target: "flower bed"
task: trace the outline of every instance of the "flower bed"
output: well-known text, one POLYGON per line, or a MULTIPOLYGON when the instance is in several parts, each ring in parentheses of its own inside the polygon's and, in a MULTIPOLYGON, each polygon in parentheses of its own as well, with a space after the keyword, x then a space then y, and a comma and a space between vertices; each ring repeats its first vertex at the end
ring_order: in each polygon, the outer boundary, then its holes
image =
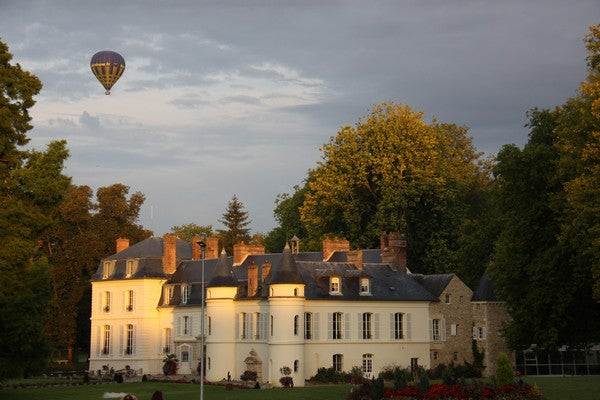
POLYGON ((498 388, 474 384, 464 387, 459 384, 450 385, 442 384, 435 384, 431 386, 424 393, 420 393, 418 387, 414 386, 408 386, 399 390, 387 389, 384 396, 386 399, 399 400, 427 399, 446 400, 462 399, 475 400, 544 400, 544 397, 537 387, 528 385, 521 381, 520 382, 498 388))

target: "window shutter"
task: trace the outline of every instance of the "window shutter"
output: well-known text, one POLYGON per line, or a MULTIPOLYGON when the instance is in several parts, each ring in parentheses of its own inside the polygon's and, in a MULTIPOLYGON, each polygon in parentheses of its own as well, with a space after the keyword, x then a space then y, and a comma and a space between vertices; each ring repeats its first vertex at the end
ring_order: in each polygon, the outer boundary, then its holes
POLYGON ((394 340, 395 338, 395 315, 394 313, 390 313, 389 316, 389 339, 394 340))
POLYGON ((320 314, 318 313, 313 313, 313 327, 312 325, 313 331, 313 336, 312 336, 314 340, 319 340, 319 320, 320 314))
POLYGON ((189 316, 188 319, 188 335, 192 335, 193 337, 193 329, 192 316, 189 316))
POLYGON ((268 318, 268 314, 266 313, 261 313, 262 320, 261 327, 261 338, 262 340, 266 340, 267 338, 267 334, 268 318))
POLYGON ((482 329, 482 337, 483 335, 482 339, 486 339, 487 335, 486 329, 484 326, 482 329))
POLYGON ((119 342, 120 340, 119 355, 122 356, 123 356, 124 352, 124 327, 122 324, 120 327, 120 331, 119 338, 120 336, 119 342))
POLYGON ((137 327, 134 323, 133 327, 132 340, 132 354, 136 355, 136 339, 137 327))
POLYGON ((127 305, 127 297, 128 291, 126 290, 121 293, 123 293, 122 310, 122 311, 126 311, 127 305))
POLYGON ((358 313, 357 315, 358 333, 358 338, 359 340, 363 339, 363 329, 362 318, 363 314, 362 313, 358 313))
POLYGON ((333 332, 333 317, 332 313, 328 313, 328 325, 327 323, 328 329, 328 338, 330 341, 333 337, 332 330, 333 332))
POLYGON ((477 339, 477 327, 473 327, 472 329, 472 333, 473 339, 477 339))
POLYGON ((442 341, 446 341, 446 323, 445 319, 442 319, 441 322, 441 339, 442 341))
POLYGON ((181 335, 181 317, 177 317, 176 330, 176 335, 179 336, 181 335))
POLYGON ((160 338, 158 344, 158 353, 156 353, 160 355, 163 354, 163 350, 165 346, 166 348, 166 330, 162 328, 160 338))
POLYGON ((236 313, 235 318, 235 338, 237 341, 240 337, 240 330, 239 323, 240 317, 239 313, 236 313))
POLYGON ((345 327, 345 332, 344 339, 348 340, 351 338, 350 329, 350 313, 344 313, 343 316, 345 327))
POLYGON ((135 310, 135 306, 136 300, 135 291, 132 291, 131 302, 132 310, 135 310))
POLYGON ((109 345, 109 355, 113 356, 113 348, 115 340, 114 335, 115 335, 114 328, 111 324, 110 328, 109 345))
POLYGON ((433 341, 433 320, 431 319, 429 319, 429 335, 430 341, 433 341))
POLYGON ((412 314, 408 313, 404 315, 406 316, 406 327, 403 329, 406 329, 406 339, 409 340, 411 339, 412 330, 411 323, 411 315, 412 314))
POLYGON ((247 327, 247 337, 248 339, 252 339, 253 337, 253 316, 251 313, 247 313, 247 319, 246 317, 247 327))
POLYGON ((95 340, 96 346, 96 356, 99 356, 100 354, 100 344, 101 330, 100 326, 97 326, 96 329, 96 342, 95 340))
POLYGON ((374 339, 378 339, 380 338, 379 323, 379 313, 375 313, 374 316, 374 339))

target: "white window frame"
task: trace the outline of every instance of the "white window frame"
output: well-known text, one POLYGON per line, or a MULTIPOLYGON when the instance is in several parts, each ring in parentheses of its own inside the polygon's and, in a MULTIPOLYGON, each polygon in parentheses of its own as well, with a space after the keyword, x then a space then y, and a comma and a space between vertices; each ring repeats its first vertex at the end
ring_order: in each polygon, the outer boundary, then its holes
POLYGON ((127 260, 126 261, 126 273, 125 277, 127 278, 131 278, 135 272, 135 262, 133 259, 129 259, 127 260))
POLYGON ((105 279, 106 279, 110 278, 113 272, 114 261, 105 261, 103 265, 103 274, 102 278, 105 279))
POLYGON ((313 339, 313 313, 309 312, 305 312, 304 315, 304 338, 305 340, 309 340, 313 339))
POLYGON ((362 313, 362 339, 366 340, 370 340, 373 339, 373 315, 374 314, 366 312, 368 313, 362 313))
POLYGON ((432 319, 431 322, 431 340, 434 341, 440 341, 441 339, 441 335, 440 330, 441 332, 441 323, 439 319, 432 319))
POLYGON ((183 325, 183 334, 184 336, 188 336, 192 334, 191 325, 191 318, 188 316, 183 316, 183 321, 182 319, 183 325))
POLYGON ((404 314, 400 312, 398 312, 394 314, 394 322, 393 320, 394 326, 394 339, 399 340, 405 339, 404 329, 404 314))
POLYGON ((370 279, 367 277, 363 277, 359 279, 360 291, 360 295, 369 295, 371 294, 370 289, 370 279))
POLYGON ((124 353, 125 351, 125 355, 131 355, 135 354, 135 328, 133 324, 127 324, 126 327, 126 343, 124 353))
POLYGON ((332 276, 329 283, 330 295, 341 295, 341 278, 338 276, 332 276))
POLYGON ((181 286, 181 294, 182 304, 187 304, 187 303, 189 300, 189 286, 186 284, 185 284, 181 286))
POLYGON ((103 294, 102 298, 103 298, 102 308, 105 313, 106 313, 110 312, 111 308, 111 306, 112 296, 110 291, 104 291, 103 294))
POLYGON ((332 359, 332 368, 337 372, 342 372, 343 370, 343 354, 333 354, 332 359))
POLYGON ((341 340, 343 337, 343 313, 339 312, 333 312, 332 315, 331 336, 333 340, 341 340))
POLYGON ((367 353, 362 355, 362 368, 363 374, 364 374, 368 377, 370 377, 370 375, 373 371, 373 354, 367 353))
POLYGON ((111 325, 105 324, 107 325, 103 325, 102 334, 102 345, 101 354, 104 355, 110 355, 112 352, 112 329, 111 325))
POLYGON ((126 293, 126 297, 127 301, 126 310, 130 312, 134 310, 134 291, 132 290, 127 290, 126 293))
POLYGON ((240 339, 243 340, 247 340, 248 338, 248 330, 247 332, 248 323, 247 319, 248 317, 247 313, 241 311, 240 316, 240 339))
POLYGON ((173 349, 171 344, 172 340, 172 329, 168 327, 164 329, 164 340, 163 353, 166 354, 171 354, 173 349))

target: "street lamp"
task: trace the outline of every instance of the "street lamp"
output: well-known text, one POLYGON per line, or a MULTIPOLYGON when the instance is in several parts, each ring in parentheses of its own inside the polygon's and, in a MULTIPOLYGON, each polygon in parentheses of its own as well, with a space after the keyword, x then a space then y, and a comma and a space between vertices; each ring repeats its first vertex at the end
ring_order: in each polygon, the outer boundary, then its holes
POLYGON ((201 249, 201 258, 202 262, 201 266, 202 270, 201 272, 202 276, 201 289, 201 301, 200 340, 200 400, 204 400, 204 343, 205 339, 204 330, 205 298, 205 252, 206 244, 204 240, 201 240, 197 242, 201 249))

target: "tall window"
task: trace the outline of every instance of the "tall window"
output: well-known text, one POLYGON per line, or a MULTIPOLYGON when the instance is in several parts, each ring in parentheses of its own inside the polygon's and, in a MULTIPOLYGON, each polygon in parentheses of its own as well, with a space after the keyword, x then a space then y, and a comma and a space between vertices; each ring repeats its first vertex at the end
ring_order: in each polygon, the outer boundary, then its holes
POLYGON ((107 291, 106 290, 103 294, 103 308, 104 312, 109 312, 111 307, 111 292, 107 291))
POLYGON ((362 357, 362 369, 364 374, 371 374, 373 369, 373 355, 371 354, 363 354, 362 357))
POLYGON ((126 294, 127 301, 127 305, 126 307, 127 311, 133 311, 134 299, 134 291, 132 290, 128 290, 126 294))
POLYGON ((171 286, 166 286, 165 289, 165 299, 164 303, 166 304, 169 304, 173 296, 173 287, 171 286))
POLYGON ((294 317, 294 322, 293 331, 295 336, 297 336, 299 331, 299 317, 300 316, 296 315, 294 317))
POLYGON ((369 278, 364 277, 360 279, 360 294, 364 295, 366 294, 370 294, 370 282, 369 278))
POLYGON ((333 369, 337 372, 342 372, 343 370, 343 355, 341 354, 334 354, 333 357, 333 369))
POLYGON ((164 335, 164 342, 163 353, 168 354, 172 352, 171 346, 172 334, 171 328, 165 328, 164 335))
POLYGON ((363 313, 362 316, 362 338, 365 339, 372 339, 372 313, 363 313))
POLYGON ((404 339, 403 322, 403 314, 401 313, 395 313, 394 316, 394 338, 397 339, 404 339))
POLYGON ((241 339, 246 339, 248 338, 247 325, 247 314, 243 312, 240 315, 240 335, 241 339))
POLYGON ((299 366, 299 360, 295 360, 293 364, 293 370, 294 372, 298 372, 299 366))
POLYGON ((189 335, 191 334, 190 317, 188 316, 184 316, 183 319, 183 334, 185 335, 189 335))
POLYGON ((270 336, 273 336, 274 332, 274 324, 273 315, 270 315, 270 336))
POLYGON ((313 314, 308 312, 304 314, 305 319, 304 328, 304 338, 307 339, 312 339, 312 330, 313 318, 313 314))
POLYGON ((110 354, 111 344, 111 326, 109 325, 103 325, 103 339, 102 344, 103 342, 102 350, 102 354, 106 355, 110 354))
POLYGON ((342 313, 338 312, 337 313, 333 313, 332 318, 332 339, 341 339, 342 337, 342 313))
POLYGON ((451 304, 451 294, 446 294, 445 297, 445 303, 447 304, 451 304))
POLYGON ((181 355, 181 361, 189 363, 189 352, 186 348, 186 350, 182 350, 181 355))
POLYGON ((331 277, 330 280, 330 294, 340 294, 340 278, 338 277, 331 277))
POLYGON ((108 279, 112 274, 112 269, 113 263, 109 261, 105 261, 103 265, 103 279, 108 279))
POLYGON ((187 285, 182 285, 182 303, 185 304, 188 302, 189 296, 189 286, 187 285))
POLYGON ((440 331, 440 320, 438 319, 433 319, 431 322, 431 340, 437 341, 441 340, 440 331))
POLYGON ((209 315, 207 319, 208 321, 208 335, 211 335, 212 333, 212 321, 210 316, 209 315))
POLYGON ((126 343, 125 354, 130 355, 134 354, 134 325, 132 324, 128 324, 127 326, 126 339, 126 343))
POLYGON ((253 321, 254 331, 253 336, 255 340, 259 340, 261 339, 261 335, 260 335, 262 327, 261 326, 261 322, 260 313, 256 312, 254 313, 253 314, 253 321))

